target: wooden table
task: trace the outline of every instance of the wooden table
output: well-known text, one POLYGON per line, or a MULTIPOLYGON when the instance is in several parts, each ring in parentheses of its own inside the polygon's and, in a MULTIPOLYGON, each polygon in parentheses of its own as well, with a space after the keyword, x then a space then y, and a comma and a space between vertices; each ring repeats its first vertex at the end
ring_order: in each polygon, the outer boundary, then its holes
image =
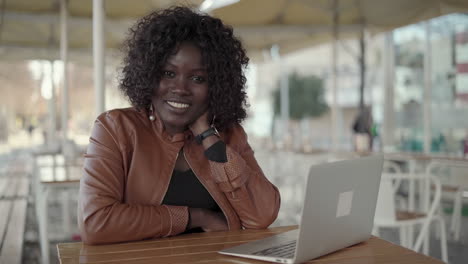
MULTIPOLYGON (((266 262, 222 255, 216 252, 222 249, 238 245, 245 242, 258 239, 297 228, 296 226, 270 228, 265 230, 245 230, 191 234, 183 235, 167 238, 117 244, 93 246, 85 245, 81 243, 62 243, 57 245, 59 259, 61 264, 80 263, 163 263, 167 264, 174 263, 226 263, 237 264, 256 263, 260 264, 266 262)), ((306 263, 345 263, 350 264, 357 263, 416 263, 439 264, 444 262, 415 252, 373 236, 367 241, 308 262, 306 263)))
POLYGON ((411 159, 425 161, 438 160, 451 161, 464 162, 468 162, 468 158, 442 153, 430 153, 430 154, 414 152, 389 152, 384 154, 386 158, 407 159, 411 159))

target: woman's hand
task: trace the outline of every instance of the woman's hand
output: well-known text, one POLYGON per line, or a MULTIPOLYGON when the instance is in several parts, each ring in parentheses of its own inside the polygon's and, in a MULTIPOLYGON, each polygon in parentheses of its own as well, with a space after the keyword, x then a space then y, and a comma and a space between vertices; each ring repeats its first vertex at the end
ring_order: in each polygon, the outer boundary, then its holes
POLYGON ((227 231, 228 227, 226 219, 222 212, 215 212, 207 209, 197 208, 189 208, 189 212, 190 216, 189 222, 186 229, 190 229, 200 227, 203 231, 207 232, 222 231, 227 231))
POLYGON ((208 112, 209 111, 205 111, 200 117, 191 124, 190 123, 189 128, 192 132, 194 136, 198 135, 209 129, 208 112))
MULTIPOLYGON (((210 128, 208 117, 209 116, 208 111, 206 111, 194 122, 190 125, 189 126, 190 130, 191 130, 194 136, 196 136, 204 132, 210 128)), ((219 137, 212 135, 203 140, 202 144, 205 149, 207 149, 215 143, 220 140, 219 137)))

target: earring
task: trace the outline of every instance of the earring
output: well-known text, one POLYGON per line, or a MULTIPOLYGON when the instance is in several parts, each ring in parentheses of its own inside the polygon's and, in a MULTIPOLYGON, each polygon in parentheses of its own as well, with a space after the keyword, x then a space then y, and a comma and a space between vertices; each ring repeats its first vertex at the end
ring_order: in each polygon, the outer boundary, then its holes
POLYGON ((150 113, 149 118, 152 122, 153 120, 154 122, 155 118, 153 110, 153 106, 151 102, 150 109, 150 113))
POLYGON ((211 127, 214 127, 216 115, 213 115, 213 118, 211 123, 211 127))

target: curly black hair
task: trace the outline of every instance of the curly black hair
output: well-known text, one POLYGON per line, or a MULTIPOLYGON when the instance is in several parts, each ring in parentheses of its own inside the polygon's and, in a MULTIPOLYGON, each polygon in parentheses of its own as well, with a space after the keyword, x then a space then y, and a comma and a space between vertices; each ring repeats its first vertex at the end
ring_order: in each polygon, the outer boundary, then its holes
POLYGON ((158 87, 163 68, 169 56, 174 53, 180 43, 189 42, 195 45, 201 50, 203 62, 207 70, 208 82, 209 110, 216 116, 215 125, 220 131, 232 125, 241 123, 246 117, 246 96, 245 87, 246 79, 243 71, 247 66, 249 59, 239 39, 234 36, 232 27, 224 24, 220 19, 196 12, 187 7, 178 6, 153 12, 143 17, 130 29, 128 38, 124 43, 123 49, 126 54, 119 83, 119 88, 135 108, 146 109, 150 106, 154 87, 158 87))

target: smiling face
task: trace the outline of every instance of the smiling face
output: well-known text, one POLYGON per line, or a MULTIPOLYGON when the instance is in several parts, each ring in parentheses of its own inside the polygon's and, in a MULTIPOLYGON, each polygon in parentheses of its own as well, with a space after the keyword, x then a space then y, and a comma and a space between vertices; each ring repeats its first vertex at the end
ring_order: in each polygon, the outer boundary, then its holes
POLYGON ((164 124, 166 131, 172 135, 183 131, 208 109, 208 92, 207 73, 202 63, 202 57, 199 48, 190 43, 182 43, 175 54, 169 57, 162 70, 159 87, 156 87, 152 101, 156 111, 164 124))

